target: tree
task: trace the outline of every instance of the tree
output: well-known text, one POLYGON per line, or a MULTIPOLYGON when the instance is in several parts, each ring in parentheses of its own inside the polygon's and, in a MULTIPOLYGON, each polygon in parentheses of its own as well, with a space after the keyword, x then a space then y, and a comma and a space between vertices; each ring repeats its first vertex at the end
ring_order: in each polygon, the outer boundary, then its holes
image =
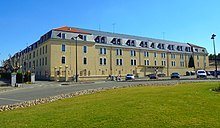
POLYGON ((209 60, 214 60, 214 55, 212 54, 209 55, 209 60))
POLYGON ((189 60, 188 67, 190 68, 194 67, 192 68, 195 68, 194 61, 194 59, 192 55, 189 60))
POLYGON ((18 60, 16 59, 12 59, 11 55, 9 55, 9 59, 8 59, 4 61, 3 62, 3 67, 6 72, 17 72, 18 68, 17 64, 18 60), (15 61, 16 65, 14 67, 13 65, 15 61))

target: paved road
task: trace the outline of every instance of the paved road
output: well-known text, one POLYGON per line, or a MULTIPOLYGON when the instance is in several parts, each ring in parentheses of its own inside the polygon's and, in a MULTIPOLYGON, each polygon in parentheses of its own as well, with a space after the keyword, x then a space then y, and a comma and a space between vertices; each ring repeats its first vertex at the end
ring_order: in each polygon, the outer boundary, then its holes
MULTIPOLYGON (((63 83, 55 82, 48 82, 42 81, 32 85, 24 85, 23 88, 17 88, 17 89, 5 92, 0 92, 0 106, 2 105, 6 105, 13 104, 25 101, 48 97, 50 96, 54 96, 67 93, 74 92, 82 90, 93 89, 97 88, 110 87, 118 86, 133 85, 149 83, 165 83, 167 82, 172 83, 170 82, 175 83, 187 81, 193 81, 191 80, 181 80, 153 81, 147 81, 139 80, 141 81, 127 82, 116 82, 114 81, 89 83, 80 84, 62 85, 61 84, 63 83)), ((199 80, 202 81, 220 81, 219 79, 217 80, 199 80)))

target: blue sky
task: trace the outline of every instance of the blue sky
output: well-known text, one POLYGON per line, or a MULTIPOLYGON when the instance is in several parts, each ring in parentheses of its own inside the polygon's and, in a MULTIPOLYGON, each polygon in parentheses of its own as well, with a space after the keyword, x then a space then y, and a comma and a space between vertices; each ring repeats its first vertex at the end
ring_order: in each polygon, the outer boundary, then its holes
POLYGON ((216 49, 217 53, 220 53, 220 46, 219 48, 220 40, 220 0, 137 0, 133 1, 129 0, 56 0, 1 0, 0 3, 0 48, 0 61, 7 59, 9 54, 13 55, 13 54, 38 40, 41 36, 53 28, 57 28, 63 26, 67 26, 84 28, 98 30, 99 28, 103 31, 113 32, 113 24, 115 24, 115 32, 120 33, 163 39, 181 42, 187 42, 206 47, 209 53, 213 54, 213 44, 210 38, 214 32, 216 35, 216 49))

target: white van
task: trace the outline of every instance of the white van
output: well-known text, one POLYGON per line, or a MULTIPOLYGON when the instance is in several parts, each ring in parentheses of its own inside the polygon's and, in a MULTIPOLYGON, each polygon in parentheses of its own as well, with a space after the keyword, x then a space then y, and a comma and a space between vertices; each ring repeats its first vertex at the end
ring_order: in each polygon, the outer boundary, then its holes
POLYGON ((197 76, 197 78, 207 78, 207 74, 205 70, 197 70, 196 74, 197 76))

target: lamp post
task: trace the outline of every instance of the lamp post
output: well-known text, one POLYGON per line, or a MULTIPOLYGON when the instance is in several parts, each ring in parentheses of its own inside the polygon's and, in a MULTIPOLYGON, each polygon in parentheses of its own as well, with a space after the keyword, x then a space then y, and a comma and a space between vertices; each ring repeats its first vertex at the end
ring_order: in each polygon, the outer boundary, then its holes
POLYGON ((78 61, 77 63, 78 59, 77 58, 78 54, 77 56, 78 52, 77 50, 78 44, 77 38, 78 40, 78 38, 83 39, 83 36, 79 34, 80 35, 75 36, 77 37, 70 38, 76 41, 75 42, 76 44, 75 45, 76 49, 75 47, 76 54, 75 52, 76 56, 76 70, 75 68, 76 72, 75 77, 76 82, 78 82, 78 61))
POLYGON ((212 35, 211 39, 213 40, 214 53, 215 59, 215 77, 218 78, 217 69, 217 62, 216 55, 215 44, 215 40, 214 40, 216 36, 217 35, 213 34, 212 35))

